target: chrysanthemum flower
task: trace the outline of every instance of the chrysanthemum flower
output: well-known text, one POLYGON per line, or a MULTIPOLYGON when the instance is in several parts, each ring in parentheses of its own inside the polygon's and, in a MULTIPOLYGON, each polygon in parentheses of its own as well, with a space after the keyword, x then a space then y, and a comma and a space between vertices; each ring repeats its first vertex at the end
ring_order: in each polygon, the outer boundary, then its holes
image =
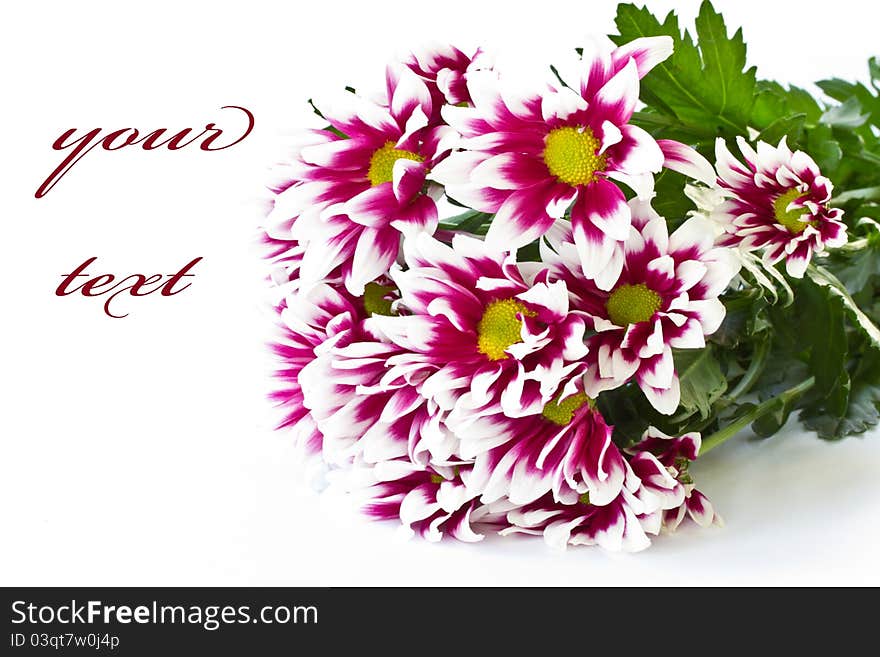
POLYGON ((432 95, 434 114, 431 121, 439 123, 441 110, 444 104, 457 105, 469 105, 472 101, 467 85, 467 76, 474 71, 492 69, 492 61, 483 50, 478 48, 472 57, 451 45, 433 44, 414 52, 403 63, 425 81, 432 95))
MULTIPOLYGON (((622 495, 606 506, 593 506, 586 495, 583 501, 572 504, 561 504, 548 495, 536 502, 510 510, 507 514, 508 526, 498 533, 505 535, 520 533, 543 536, 546 543, 554 548, 563 549, 568 545, 597 545, 609 551, 619 551, 636 552, 650 546, 650 541, 638 518, 637 513, 622 495)), ((636 503, 636 510, 641 507, 636 503)))
POLYGON ((734 158, 721 138, 716 141, 716 154, 719 183, 730 198, 717 208, 716 213, 727 233, 719 242, 749 250, 763 249, 765 262, 772 265, 784 258, 787 274, 797 278, 802 277, 814 253, 844 245, 847 240, 845 225, 840 221, 842 210, 828 206, 833 187, 831 181, 822 175, 813 158, 801 151, 791 151, 784 137, 776 147, 760 141, 755 151, 742 137, 736 140, 746 164, 734 158))
POLYGON ((569 245, 561 243, 559 255, 545 250, 545 261, 556 262, 550 276, 565 281, 572 296, 572 308, 586 312, 590 319, 590 328, 597 333, 588 340, 592 365, 585 376, 586 392, 593 398, 603 390, 614 388, 634 378, 654 407, 664 414, 672 414, 680 402, 680 387, 673 360, 672 349, 701 348, 705 346, 705 337, 718 329, 726 311, 719 298, 737 270, 738 264, 728 249, 714 246, 714 232, 705 220, 695 217, 687 220, 670 236, 664 219, 645 202, 635 199, 631 202, 633 225, 623 251, 621 274, 609 291, 601 290, 594 282, 581 276, 578 256, 569 245))
POLYGON ((368 462, 405 457, 424 463, 431 459, 442 463, 458 447, 451 433, 443 426, 438 406, 419 394, 417 383, 404 379, 386 380, 386 362, 400 349, 377 340, 365 329, 364 320, 370 313, 386 311, 390 304, 376 284, 370 283, 365 298, 354 298, 339 286, 320 284, 290 294, 280 308, 281 335, 272 347, 281 364, 276 374, 280 384, 272 396, 284 414, 279 427, 293 427, 296 441, 310 454, 320 454, 325 461, 337 465, 350 462, 356 457, 368 462))
POLYGON ((349 340, 360 323, 360 314, 349 296, 326 284, 309 290, 308 294, 294 295, 284 301, 278 309, 279 315, 278 335, 270 347, 280 363, 275 374, 278 386, 270 395, 282 414, 278 428, 292 428, 295 443, 309 455, 322 453, 324 441, 315 419, 305 401, 303 388, 300 379, 303 370, 316 360, 315 350, 329 340, 349 340))
MULTIPOLYGON (((711 523, 713 516, 708 500, 695 490, 687 472, 687 464, 697 456, 701 438, 696 432, 673 439, 650 426, 640 443, 631 448, 623 466, 624 475, 618 494, 611 500, 599 500, 591 493, 583 494, 573 502, 562 502, 549 494, 531 503, 507 510, 508 527, 500 532, 505 534, 518 532, 543 535, 548 544, 558 547, 581 544, 598 545, 609 550, 638 551, 651 545, 649 535, 658 535, 662 529, 672 530, 692 508, 701 525, 711 523)), ((492 507, 495 512, 505 509, 502 502, 492 507)), ((612 443, 610 449, 618 450, 612 443)))
POLYGON ((402 231, 433 231, 437 223, 437 207, 424 181, 427 171, 448 152, 457 137, 448 126, 428 124, 434 110, 431 95, 425 83, 410 69, 389 67, 386 78, 387 103, 376 104, 351 93, 345 94, 339 105, 326 108, 324 115, 331 125, 331 129, 311 131, 304 136, 287 167, 292 177, 287 183, 279 184, 267 228, 271 238, 299 241, 305 248, 300 275, 306 282, 317 282, 336 267, 343 267, 346 287, 355 295, 362 294, 365 284, 384 274, 398 256, 402 231))
POLYGON ((569 311, 567 291, 563 282, 549 283, 543 273, 531 279, 524 276, 512 254, 494 250, 481 240, 461 235, 455 236, 450 247, 425 234, 405 240, 404 253, 407 269, 394 268, 389 275, 400 292, 399 316, 373 316, 368 322, 371 329, 402 350, 389 359, 389 375, 423 373, 422 393, 447 411, 455 406, 478 408, 496 399, 509 417, 539 412, 556 391, 560 381, 578 367, 587 352, 584 342, 585 318, 569 311))
POLYGON ((691 462, 697 459, 701 445, 701 437, 699 433, 693 432, 677 437, 670 436, 650 426, 643 435, 641 441, 627 450, 634 455, 652 454, 674 477, 677 483, 674 493, 680 500, 678 504, 663 506, 662 525, 667 531, 674 531, 687 516, 703 528, 713 524, 721 525, 723 521, 715 512, 713 506, 706 496, 696 489, 688 470, 691 462))
POLYGON ((443 465, 457 461, 458 437, 444 424, 445 413, 433 399, 427 398, 421 392, 426 372, 419 370, 389 369, 388 362, 401 353, 400 347, 367 338, 354 342, 334 345, 318 350, 318 357, 303 377, 304 384, 309 392, 304 401, 313 408, 312 414, 325 437, 325 444, 330 441, 349 448, 341 453, 348 458, 356 455, 366 463, 376 463, 405 457, 418 466, 443 465), (340 405, 334 396, 340 388, 350 392, 345 405, 340 405))
MULTIPOLYGON (((615 498, 604 505, 596 505, 589 494, 585 494, 573 503, 562 503, 547 495, 532 503, 510 509, 506 517, 509 524, 500 534, 522 533, 542 535, 548 544, 556 548, 564 548, 568 545, 598 545, 606 550, 635 552, 647 548, 651 541, 647 534, 659 532, 659 524, 650 521, 662 510, 663 500, 645 485, 641 477, 648 481, 650 486, 656 487, 656 480, 672 479, 658 461, 639 457, 634 468, 627 464, 624 484, 615 498), (643 525, 642 517, 650 519, 643 525)), ((499 510, 504 507, 498 504, 492 510, 499 510)))
MULTIPOLYGON (((672 43, 668 36, 638 40, 618 49, 599 47, 594 53, 586 53, 568 84, 550 87, 541 95, 517 99, 502 89, 502 82, 495 73, 473 74, 467 78, 474 107, 444 107, 443 117, 462 134, 461 148, 433 169, 432 177, 445 185, 448 196, 478 210, 496 214, 486 238, 492 245, 513 248, 523 246, 545 233, 555 221, 569 213, 573 235, 586 275, 591 278, 610 265, 615 245, 628 238, 631 214, 623 192, 614 181, 621 182, 647 197, 653 189, 653 173, 660 171, 666 158, 658 143, 644 130, 628 124, 639 96, 639 79, 671 53, 672 43)), ((678 165, 691 149, 669 141, 670 161, 678 165)))
POLYGON ((461 439, 460 455, 466 459, 474 459, 474 466, 465 479, 466 486, 481 495, 481 501, 491 503, 505 497, 515 504, 530 504, 552 491, 553 500, 572 505, 584 494, 589 494, 596 504, 605 505, 618 496, 625 479, 625 461, 611 440, 612 431, 578 383, 575 378, 536 414, 518 418, 507 417, 497 402, 475 412, 463 413, 453 410, 446 422, 461 439))
POLYGON ((463 542, 475 542, 483 539, 482 531, 493 526, 494 520, 486 506, 479 503, 461 481, 461 471, 466 470, 468 466, 454 467, 421 468, 407 461, 399 460, 379 463, 371 471, 376 482, 366 492, 370 500, 365 507, 366 514, 377 520, 399 520, 410 532, 432 541, 439 541, 445 533, 463 542))

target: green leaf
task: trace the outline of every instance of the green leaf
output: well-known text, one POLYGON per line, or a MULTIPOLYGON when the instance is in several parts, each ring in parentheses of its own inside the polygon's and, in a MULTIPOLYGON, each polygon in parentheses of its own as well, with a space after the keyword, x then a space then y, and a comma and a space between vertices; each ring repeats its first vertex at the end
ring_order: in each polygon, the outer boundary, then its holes
POLYGON ((688 213, 696 209, 695 205, 684 193, 684 187, 689 181, 685 176, 664 168, 660 173, 656 175, 654 188, 656 196, 652 201, 652 206, 662 217, 666 218, 669 230, 671 233, 688 217, 688 213))
MULTIPOLYGON (((859 110, 867 113, 867 119, 876 126, 880 126, 880 97, 860 83, 853 83, 835 78, 828 80, 823 80, 816 83, 827 95, 843 104, 854 101, 859 104, 859 110)), ((876 67, 876 59, 869 61, 869 71, 872 64, 876 67)))
POLYGON ((483 225, 490 222, 493 216, 492 214, 472 210, 465 212, 446 219, 442 222, 440 227, 447 230, 456 230, 471 233, 477 233, 483 225))
POLYGON ((660 137, 680 140, 689 143, 704 143, 708 146, 714 147, 716 132, 711 127, 686 123, 672 116, 648 109, 634 112, 630 122, 644 129, 653 135, 660 137))
POLYGON ((830 293, 840 299, 846 312, 854 322, 856 327, 866 336, 874 348, 880 349, 880 330, 854 301, 844 285, 828 270, 820 266, 809 265, 807 271, 807 275, 813 282, 822 287, 826 287, 830 293))
MULTIPOLYGON (((880 225, 871 218, 863 217, 858 223, 854 231, 850 233, 850 244, 829 254, 829 259, 826 264, 826 268, 834 274, 852 296, 856 296, 864 290, 876 277, 880 277, 880 225), (862 239, 856 239, 855 231, 860 229, 867 229, 867 235, 862 239)), ((869 204, 860 206, 860 213, 867 214, 875 210, 880 215, 880 207, 869 204)), ((868 291, 873 297, 873 288, 868 291)))
POLYGON ((880 186, 877 187, 850 189, 838 195, 834 199, 835 204, 843 204, 853 200, 880 200, 880 186))
POLYGON ((866 287, 873 277, 880 276, 880 252, 875 248, 867 247, 857 252, 843 267, 836 271, 836 276, 852 295, 858 294, 866 287))
POLYGON ((770 326, 766 319, 764 311, 768 303, 761 288, 756 286, 751 286, 744 289, 727 293, 722 299, 726 309, 725 317, 717 331, 712 336, 712 341, 726 349, 734 348, 744 341, 768 330, 770 326))
POLYGON ((827 175, 836 170, 843 156, 843 152, 841 146, 833 137, 832 127, 825 125, 819 125, 809 131, 807 142, 807 149, 822 171, 827 175))
POLYGON ((831 107, 825 111, 820 118, 820 122, 830 126, 839 127, 856 128, 863 125, 871 115, 862 113, 862 107, 859 101, 856 97, 849 97, 841 104, 831 107))
POLYGON ((833 293, 831 286, 821 287, 807 277, 798 288, 797 297, 811 321, 803 324, 803 338, 806 344, 811 345, 809 361, 809 368, 816 381, 813 394, 825 401, 826 407, 832 414, 843 415, 847 409, 849 386, 849 376, 845 369, 847 353, 847 338, 843 305, 841 297, 833 293))
POLYGON ((775 120, 759 133, 756 140, 761 140, 773 144, 778 144, 783 137, 787 137, 788 144, 793 144, 799 141, 804 129, 806 118, 806 114, 801 113, 782 117, 775 120))
POLYGON ((871 83, 875 90, 877 90, 880 94, 880 85, 877 83, 880 82, 880 65, 876 57, 871 57, 868 62, 869 69, 869 73, 871 78, 871 83))
POLYGON ((740 29, 730 38, 722 17, 713 8, 709 1, 702 3, 696 22, 697 46, 688 32, 681 33, 676 15, 671 11, 662 24, 646 9, 630 4, 619 5, 616 20, 619 36, 613 37, 620 45, 639 37, 666 35, 674 40, 674 54, 656 67, 641 81, 642 100, 657 111, 675 117, 688 125, 699 126, 730 136, 745 134, 750 118, 755 86, 755 68, 744 71, 746 63, 746 47, 740 29))
POLYGON ((712 345, 698 350, 684 350, 674 352, 675 365, 680 381, 681 394, 680 411, 673 420, 678 421, 699 413, 699 417, 704 420, 709 417, 713 404, 727 391, 727 382, 714 355, 712 345))
POLYGON ((621 387, 600 393, 597 398, 597 405, 605 421, 614 427, 613 440, 620 447, 626 447, 639 441, 646 428, 650 425, 662 427, 664 419, 651 405, 635 383, 630 383, 621 387))
POLYGON ((880 417, 878 410, 880 403, 880 385, 859 384, 851 391, 849 405, 843 417, 820 412, 810 412, 806 410, 801 413, 801 418, 807 428, 816 431, 820 438, 827 440, 837 440, 851 435, 863 433, 878 424, 880 417))
POLYGON ((837 440, 850 435, 863 433, 880 422, 880 351, 869 349, 860 359, 856 370, 853 374, 848 406, 843 414, 828 413, 824 408, 809 408, 802 411, 801 418, 807 427, 816 431, 821 438, 828 440, 837 440))
POLYGON ((746 49, 741 28, 737 30, 731 38, 728 37, 726 26, 720 13, 716 13, 710 2, 704 1, 701 6, 695 23, 706 74, 714 78, 715 87, 720 96, 714 106, 718 116, 728 115, 735 121, 747 121, 752 106, 755 83, 755 69, 743 74, 746 64, 746 49))
POLYGON ((766 141, 777 142, 784 134, 788 135, 790 144, 795 144, 804 126, 812 127, 816 125, 823 111, 818 102, 805 90, 792 86, 788 90, 776 82, 758 81, 756 85, 756 93, 750 121, 750 125, 762 132, 769 132, 769 128, 775 123, 785 121, 793 122, 793 128, 781 133, 777 125, 776 132, 767 135, 766 141), (803 121, 794 118, 803 115, 803 121))
POLYGON ((790 85, 786 95, 787 104, 790 111, 794 112, 805 113, 808 124, 813 124, 817 123, 822 113, 822 108, 815 98, 807 91, 794 85, 790 85))
POLYGON ((538 239, 517 249, 517 261, 521 263, 524 262, 541 262, 540 243, 538 239))
POLYGON ((751 428, 756 435, 762 438, 768 438, 776 433, 784 426, 793 410, 797 400, 796 399, 781 404, 771 412, 761 416, 751 424, 751 428))

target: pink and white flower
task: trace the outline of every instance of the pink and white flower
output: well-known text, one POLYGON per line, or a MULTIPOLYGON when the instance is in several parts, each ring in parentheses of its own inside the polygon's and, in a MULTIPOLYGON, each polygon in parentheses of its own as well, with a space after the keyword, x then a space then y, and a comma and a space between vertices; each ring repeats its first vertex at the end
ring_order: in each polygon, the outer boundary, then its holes
MULTIPOLYGON (((500 534, 518 533, 542 534, 548 544, 560 548, 570 545, 598 545, 610 551, 638 551, 650 546, 650 536, 659 534, 662 529, 673 530, 691 508, 702 526, 712 522, 713 516, 708 500, 694 488, 687 474, 687 464, 697 456, 700 444, 700 434, 692 433, 674 439, 650 426, 640 443, 628 450, 630 454, 624 464, 624 477, 618 493, 613 499, 599 501, 590 493, 582 495, 574 501, 561 501, 548 494, 533 502, 520 506, 507 505, 507 519, 510 524, 500 534)), ((501 503, 492 507, 497 511, 506 507, 501 503)))
POLYGON ((488 507, 478 502, 475 497, 462 483, 460 473, 468 467, 453 467, 421 468, 407 461, 398 460, 379 463, 371 471, 376 482, 366 490, 370 501, 363 508, 367 515, 376 520, 399 520, 411 535, 417 534, 430 541, 439 541, 445 533, 463 542, 477 542, 484 538, 483 532, 493 529, 497 521, 489 511, 488 507))
POLYGON ((671 53, 672 41, 667 37, 640 39, 619 48, 601 46, 586 54, 568 83, 550 85, 543 93, 522 98, 509 93, 495 73, 472 74, 467 80, 474 107, 444 107, 443 117, 462 134, 461 151, 453 154, 433 169, 432 178, 444 184, 450 198, 481 211, 496 213, 486 238, 491 245, 518 248, 543 235, 558 218, 570 217, 574 243, 578 246, 585 275, 592 277, 613 264, 614 247, 629 237, 630 210, 618 181, 648 198, 653 191, 653 174, 660 171, 666 160, 681 169, 682 158, 698 169, 700 157, 692 149, 674 142, 665 143, 669 156, 647 132, 629 123, 639 96, 639 79, 671 53))
POLYGON ((404 62, 407 67, 425 81, 432 96, 435 115, 431 118, 434 123, 441 121, 440 112, 444 105, 470 105, 472 101, 467 85, 467 78, 470 73, 481 70, 491 70, 493 65, 492 61, 483 50, 478 48, 473 56, 469 56, 454 46, 435 44, 414 52, 404 62))
POLYGON ((662 521, 663 528, 670 532, 675 530, 687 516, 703 528, 713 524, 720 525, 724 522, 717 514, 708 498, 696 488, 688 471, 690 463, 698 458, 701 445, 701 435, 695 431, 678 437, 670 436, 653 427, 649 427, 644 433, 641 441, 627 450, 634 455, 652 454, 666 467, 677 483, 675 493, 681 499, 677 505, 664 507, 662 521))
POLYGON ((444 426, 437 406, 420 395, 416 384, 404 379, 385 381, 386 363, 400 349, 378 340, 366 330, 364 322, 370 308, 378 305, 369 286, 367 299, 352 298, 343 287, 319 284, 287 296, 280 310, 280 336, 272 347, 281 364, 276 376, 282 383, 272 396, 284 413, 280 427, 293 427, 296 439, 308 454, 320 454, 326 462, 336 465, 348 463, 357 457, 367 462, 406 457, 424 463, 431 459, 441 463, 456 450, 454 438, 444 426))
POLYGON ((847 242, 846 227, 841 220, 842 210, 828 207, 834 185, 823 175, 811 157, 802 151, 791 151, 784 137, 776 147, 760 141, 755 151, 742 137, 736 140, 745 163, 734 158, 721 138, 715 143, 719 185, 726 191, 728 199, 717 208, 715 215, 721 222, 726 232, 719 242, 724 245, 737 246, 747 251, 762 250, 765 262, 771 266, 784 258, 787 274, 801 279, 814 253, 842 246, 847 242))
POLYGON ((609 551, 637 552, 646 548, 652 544, 637 516, 642 507, 631 491, 627 488, 627 496, 621 495, 612 502, 604 506, 596 506, 590 503, 588 498, 573 504, 558 503, 549 495, 533 503, 511 509, 507 514, 508 526, 500 531, 501 536, 518 533, 543 536, 546 543, 557 549, 564 549, 569 545, 597 545, 609 551))
MULTIPOLYGON (((325 284, 311 289, 308 294, 293 295, 283 301, 279 308, 278 334, 270 346, 279 363, 275 376, 279 386, 269 395, 282 413, 278 428, 292 428, 295 443, 309 455, 321 454, 324 446, 324 438, 306 401, 301 378, 302 372, 316 360, 316 350, 329 341, 350 341, 361 320, 360 313, 355 307, 353 300, 344 292, 325 284)), ((342 396, 339 401, 344 401, 345 391, 337 390, 342 396)))
POLYGON ((519 418, 507 417, 497 401, 471 413, 460 413, 455 409, 447 419, 447 423, 461 438, 460 456, 474 460, 474 466, 465 479, 466 486, 481 495, 481 502, 490 503, 505 498, 515 505, 530 504, 551 491, 554 501, 573 505, 583 494, 588 494, 595 504, 605 505, 618 496, 624 483, 626 463, 611 439, 612 431, 578 383, 578 379, 572 379, 539 413, 519 418))
POLYGON ((517 265, 515 255, 492 249, 481 240, 457 234, 448 246, 425 234, 405 240, 404 253, 407 269, 394 268, 389 275, 400 292, 399 316, 373 316, 368 322, 370 329, 398 347, 401 352, 390 357, 388 378, 422 373, 421 393, 436 402, 441 409, 482 407, 497 399, 506 414, 513 417, 539 412, 555 393, 560 381, 578 368, 587 351, 584 341, 585 317, 569 311, 568 293, 563 282, 550 283, 543 271, 531 278, 517 265))
POLYGON ((656 480, 672 479, 658 461, 639 457, 634 466, 626 465, 625 479, 618 495, 603 505, 595 504, 589 494, 584 494, 573 503, 562 503, 547 495, 532 503, 510 509, 506 517, 509 525, 499 533, 503 535, 518 533, 542 535, 549 546, 562 549, 569 545, 597 545, 609 551, 635 552, 647 548, 651 542, 648 534, 659 534, 659 520, 664 500, 643 483, 642 476, 656 488, 656 480))
POLYGON ((312 394, 305 401, 330 410, 331 414, 315 413, 319 417, 327 417, 327 422, 317 421, 327 440, 333 439, 350 447, 345 455, 356 456, 366 463, 377 463, 407 457, 412 463, 423 467, 430 463, 440 467, 457 462, 458 438, 444 423, 445 413, 433 399, 426 398, 421 392, 426 373, 420 370, 389 369, 388 363, 402 352, 400 348, 388 343, 364 339, 345 345, 335 345, 321 354, 307 383, 312 394), (334 403, 334 386, 341 385, 355 386, 354 393, 343 408, 334 403))
POLYGON ((621 261, 621 273, 609 291, 602 290, 591 280, 580 275, 579 255, 570 244, 558 243, 559 255, 545 248, 544 261, 554 262, 551 277, 565 282, 571 295, 572 308, 584 312, 589 318, 589 328, 597 333, 588 340, 591 365, 585 376, 586 393, 592 397, 635 379, 653 406, 663 414, 672 414, 680 402, 680 388, 671 350, 705 347, 705 337, 718 329, 725 315, 725 307, 718 298, 738 270, 738 264, 729 249, 715 246, 712 225, 698 217, 690 218, 669 236, 666 221, 645 202, 635 199, 631 202, 633 225, 624 246, 616 255, 621 261))
POLYGON ((331 127, 306 133, 292 153, 286 168, 291 179, 276 185, 277 194, 268 217, 268 233, 275 239, 298 241, 305 249, 299 274, 304 281, 314 283, 339 266, 343 270, 346 286, 354 295, 361 295, 365 284, 386 273, 398 256, 402 232, 433 231, 437 224, 437 208, 426 180, 426 172, 448 153, 457 137, 448 126, 429 124, 435 106, 425 82, 406 67, 389 67, 386 76, 386 98, 384 103, 375 103, 348 92, 337 106, 327 107, 324 115, 331 127))
POLYGON ((723 521, 721 517, 715 510, 709 499, 692 484, 686 484, 684 488, 685 492, 685 500, 679 507, 664 511, 663 526, 667 531, 675 531, 684 519, 688 517, 698 525, 702 527, 708 527, 712 525, 723 526, 723 521))

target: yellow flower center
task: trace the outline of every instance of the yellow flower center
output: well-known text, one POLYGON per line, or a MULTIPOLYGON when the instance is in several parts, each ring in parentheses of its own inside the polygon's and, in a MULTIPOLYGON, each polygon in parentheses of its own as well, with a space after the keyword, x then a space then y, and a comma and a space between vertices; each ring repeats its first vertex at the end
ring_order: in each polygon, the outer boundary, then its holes
POLYGON ((640 283, 635 285, 625 284, 620 286, 613 291, 606 303, 606 310, 611 321, 616 325, 621 327, 650 320, 660 307, 662 298, 654 291, 649 288, 644 284, 640 283))
POLYGON ((791 189, 778 197, 774 200, 773 205, 774 212, 777 222, 787 228, 791 233, 796 235, 802 233, 808 225, 813 225, 814 222, 802 221, 801 217, 810 211, 806 208, 798 208, 791 210, 787 209, 788 205, 802 196, 802 193, 796 189, 791 189))
POLYGON ((561 426, 566 426, 570 423, 575 412, 586 404, 593 405, 594 401, 583 392, 578 392, 560 401, 558 396, 546 404, 542 411, 542 416, 554 423, 561 426))
POLYGON ((445 478, 437 474, 432 474, 430 478, 431 482, 435 484, 440 484, 444 482, 445 478))
POLYGON ((590 499, 589 492, 587 492, 582 494, 579 498, 579 502, 584 505, 588 506, 591 504, 590 499))
POLYGON ((485 309, 482 317, 477 326, 478 341, 477 346, 479 352, 485 355, 491 360, 500 360, 509 357, 505 350, 512 345, 521 342, 521 336, 522 322, 517 315, 534 316, 535 313, 527 309, 525 305, 513 299, 506 299, 490 302, 485 309))
POLYGON ((590 128, 562 127, 551 130, 546 138, 543 158, 550 173, 562 182, 575 186, 589 184, 596 179, 595 172, 604 170, 606 166, 605 155, 597 154, 601 144, 590 128))
POLYGON ((390 141, 385 143, 382 147, 374 152, 371 158, 367 175, 373 187, 393 180, 393 168, 396 161, 401 159, 405 159, 417 162, 424 162, 424 157, 414 152, 395 148, 395 143, 390 141))
POLYGON ((364 308, 368 316, 377 315, 393 315, 392 308, 392 301, 386 297, 395 291, 394 287, 381 285, 375 282, 371 282, 366 284, 364 291, 363 300, 364 308))

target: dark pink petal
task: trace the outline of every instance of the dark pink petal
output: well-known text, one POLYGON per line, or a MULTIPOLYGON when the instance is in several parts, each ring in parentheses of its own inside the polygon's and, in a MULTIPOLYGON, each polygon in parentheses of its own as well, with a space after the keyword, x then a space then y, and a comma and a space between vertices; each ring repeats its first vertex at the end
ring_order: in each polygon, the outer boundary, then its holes
MULTIPOLYGON (((612 59, 606 44, 593 40, 586 44, 583 51, 582 62, 578 62, 578 66, 587 70, 580 74, 580 94, 587 99, 592 98, 596 93, 609 79, 617 69, 613 68, 612 59)), ((626 63, 621 61, 620 68, 626 63)))
POLYGON ((471 522, 471 515, 475 507, 476 503, 472 501, 467 505, 452 513, 449 518, 443 525, 443 529, 452 536, 458 540, 465 542, 477 542, 483 540, 484 535, 474 531, 471 522))
POLYGON ((706 158, 701 155, 694 149, 682 143, 672 140, 660 139, 657 143, 664 155, 664 167, 711 186, 715 184, 716 178, 715 170, 706 158))
POLYGON ((608 120, 621 127, 630 120, 638 100, 639 90, 639 83, 638 72, 635 61, 630 59, 625 66, 603 85, 594 98, 590 108, 594 121, 608 120))
POLYGON ((486 237, 488 243, 500 249, 512 249, 521 247, 533 241, 545 233, 553 224, 555 219, 548 212, 548 205, 552 205, 560 200, 554 193, 554 184, 545 184, 514 191, 509 195, 498 210, 492 222, 486 237))
POLYGON ((471 173, 471 182, 478 186, 509 190, 516 190, 536 185, 553 179, 542 160, 517 153, 505 153, 490 157, 475 167, 471 173))
POLYGON ((397 211, 400 205, 394 194, 392 184, 384 183, 380 185, 370 187, 353 198, 345 204, 344 209, 351 220, 361 225, 375 228, 386 226, 397 211))
POLYGON ((642 129, 632 125, 625 125, 620 128, 622 135, 622 140, 610 148, 608 152, 615 168, 632 175, 637 175, 645 173, 658 173, 664 165, 664 154, 652 136, 642 129))
POLYGON ((594 430, 584 446, 585 452, 580 461, 579 470, 589 488, 591 502, 598 506, 606 505, 619 494, 625 478, 625 462, 618 449, 611 439, 611 429, 606 425, 602 431, 594 430))
POLYGON ((387 273, 391 266, 396 260, 400 246, 400 233, 392 228, 365 228, 359 238, 354 252, 351 271, 346 280, 346 286, 351 293, 357 296, 362 296, 366 284, 387 273))
POLYGON ((812 249, 809 242, 803 241, 798 244, 794 251, 786 256, 786 272, 791 276, 795 278, 802 278, 811 259, 812 255, 812 249))
MULTIPOLYGON (((572 211, 572 218, 573 230, 576 222, 588 222, 597 228, 608 238, 615 241, 622 241, 628 238, 631 222, 631 210, 622 191, 614 184, 606 180, 600 179, 582 188, 572 211)), ((577 231, 574 237, 577 241, 577 231)))
MULTIPOLYGON (((388 109, 358 96, 353 93, 347 92, 326 103, 320 105, 324 115, 334 128, 351 138, 366 137, 375 140, 386 138, 392 138, 396 140, 400 133, 400 127, 391 116, 388 109)), ((382 145, 381 140, 377 147, 382 145)))
POLYGON ((711 503, 706 496, 697 490, 693 490, 685 502, 688 513, 697 524, 703 527, 707 527, 717 520, 718 518, 711 503))
POLYGON ((399 66, 389 66, 386 71, 386 87, 388 96, 391 100, 390 107, 391 113, 402 129, 406 124, 408 119, 412 116, 417 107, 425 117, 431 117, 433 110, 433 104, 430 92, 424 82, 410 70, 399 66))
POLYGON ((371 157, 377 146, 374 142, 362 139, 339 139, 325 143, 306 147, 302 149, 301 156, 304 161, 315 166, 354 171, 365 170, 369 163, 371 157))
POLYGON ((670 36, 662 36, 637 38, 615 49, 611 56, 616 67, 622 67, 630 57, 635 61, 639 78, 643 78, 646 74, 658 64, 666 60, 673 53, 673 42, 670 36))
POLYGON ((731 188, 736 188, 753 185, 753 174, 735 159, 728 149, 724 140, 719 137, 716 141, 716 167, 718 172, 718 176, 722 185, 731 188))
POLYGON ((423 164, 415 161, 403 159, 399 159, 394 163, 392 184, 394 195, 399 203, 404 204, 411 201, 415 196, 421 193, 425 180, 425 168, 423 164))
POLYGON ((426 195, 421 195, 409 204, 398 209, 394 214, 390 225, 401 232, 408 235, 421 232, 433 233, 438 225, 438 212, 436 204, 432 198, 426 195))

